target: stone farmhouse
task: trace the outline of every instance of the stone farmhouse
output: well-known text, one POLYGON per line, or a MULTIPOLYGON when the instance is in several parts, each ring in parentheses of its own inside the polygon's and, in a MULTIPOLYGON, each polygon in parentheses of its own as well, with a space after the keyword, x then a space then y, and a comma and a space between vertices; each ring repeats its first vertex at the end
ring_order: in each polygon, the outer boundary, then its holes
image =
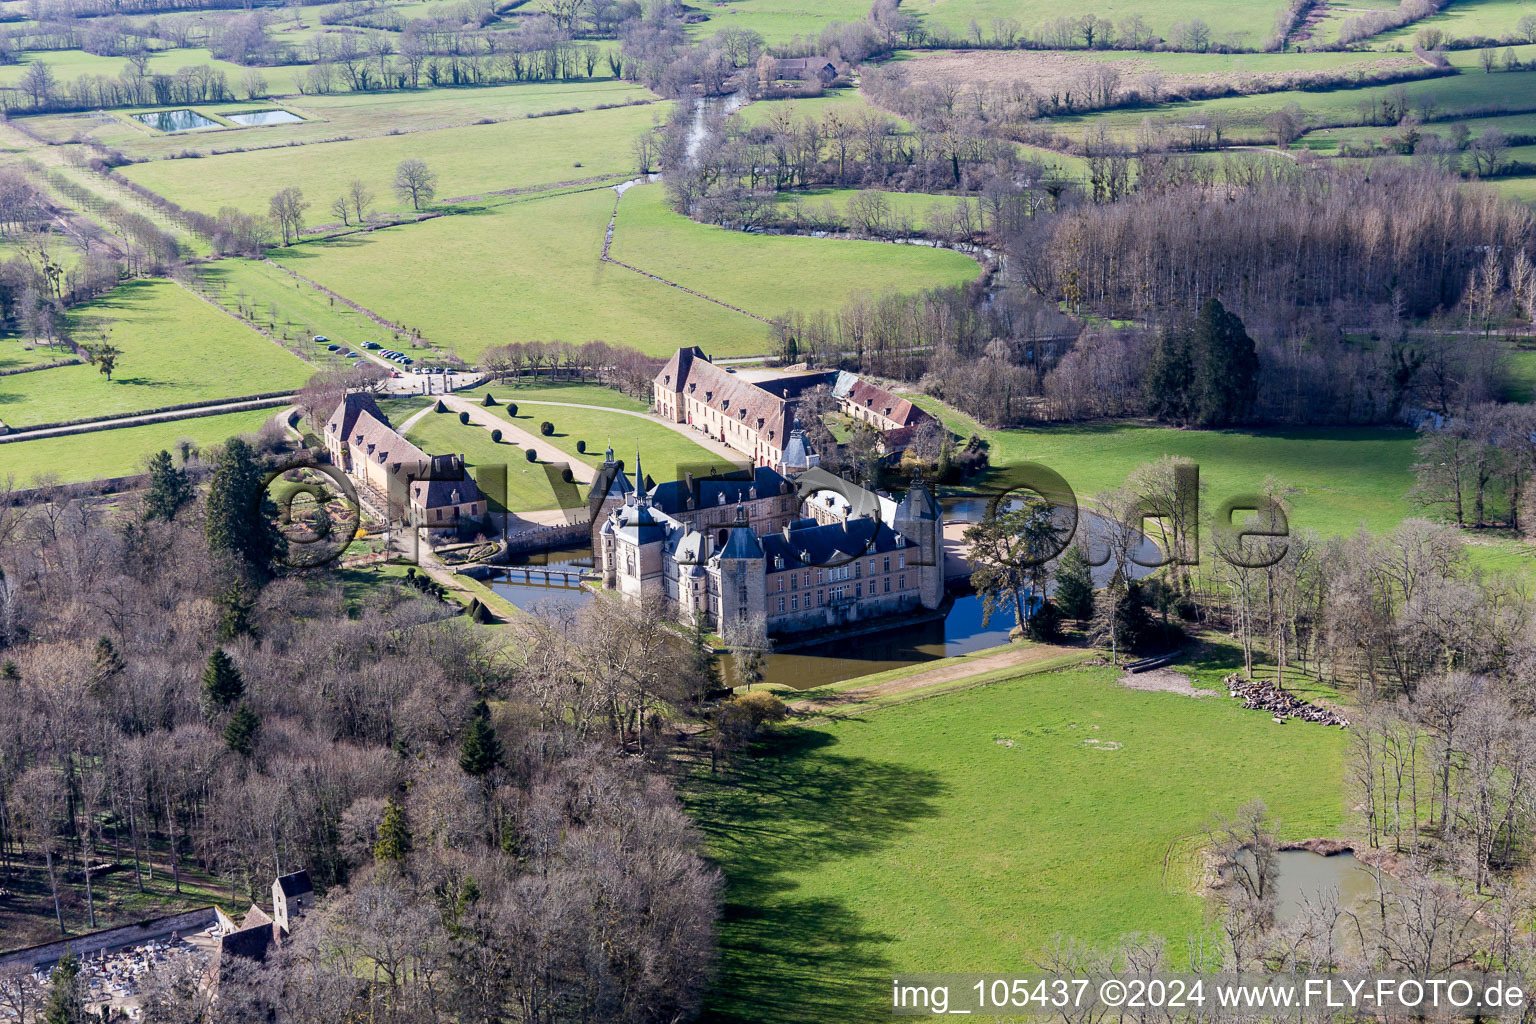
POLYGON ((429 455, 397 433, 370 393, 347 394, 325 425, 324 441, 333 463, 347 473, 379 506, 402 511, 410 523, 434 533, 449 531, 482 518, 488 510, 487 499, 467 472, 459 455, 429 455))
POLYGON ((826 384, 845 414, 873 425, 884 433, 887 453, 902 449, 916 428, 933 417, 912 403, 846 371, 792 374, 751 382, 716 364, 697 347, 681 348, 664 364, 653 383, 653 405, 659 414, 676 423, 687 424, 748 456, 754 465, 786 472, 785 451, 796 423, 796 408, 799 398, 810 389, 826 384))
MULTIPOLYGON (((683 623, 701 613, 715 628, 762 618, 770 635, 833 628, 886 616, 939 608, 944 599, 941 509, 924 484, 916 481, 900 503, 883 498, 874 512, 852 516, 847 506, 815 496, 804 504, 795 484, 777 469, 761 465, 739 478, 673 481, 647 487, 638 455, 633 483, 614 462, 611 448, 603 471, 612 482, 594 526, 594 557, 603 586, 634 602, 657 599, 683 623)), ((790 473, 807 469, 815 457, 797 429, 784 451, 790 473)))

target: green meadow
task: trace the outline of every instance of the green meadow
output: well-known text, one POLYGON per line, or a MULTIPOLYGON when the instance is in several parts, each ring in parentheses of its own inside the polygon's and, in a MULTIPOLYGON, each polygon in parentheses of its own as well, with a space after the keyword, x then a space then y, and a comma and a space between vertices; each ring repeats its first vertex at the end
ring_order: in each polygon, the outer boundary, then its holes
POLYGON ((700 344, 721 355, 757 353, 765 347, 762 323, 599 259, 616 193, 604 189, 514 202, 491 210, 448 216, 345 238, 308 243, 275 253, 277 261, 393 320, 419 329, 431 342, 473 361, 487 346, 528 340, 605 341, 664 356, 682 345, 700 344))
MULTIPOLYGON (((1093 12, 1117 21, 1131 14, 1141 14, 1156 35, 1168 35, 1176 22, 1197 19, 1207 21, 1217 42, 1235 33, 1249 46, 1257 46, 1269 31, 1280 5, 1274 0, 1177 0, 1171 3, 1126 2, 1076 6, 1069 10, 1049 0, 907 0, 902 11, 917 14, 929 28, 946 28, 957 36, 968 37, 970 23, 975 20, 990 39, 994 18, 1013 18, 1024 31, 1034 30, 1061 17, 1093 12)), ((785 43, 797 35, 813 38, 832 23, 858 21, 864 17, 867 7, 842 0, 726 0, 699 6, 708 19, 694 26, 693 35, 700 39, 727 27, 758 30, 771 43, 785 43)))
POLYGON ((190 440, 201 449, 235 436, 257 431, 279 410, 265 408, 64 436, 0 444, 0 480, 13 476, 18 486, 25 486, 41 475, 56 477, 60 483, 74 483, 129 475, 144 471, 145 460, 159 450, 175 450, 181 440, 190 440))
POLYGON ((104 297, 75 307, 70 314, 70 331, 78 343, 102 337, 122 351, 110 381, 91 365, 80 364, 0 377, 0 419, 14 427, 121 414, 193 402, 299 388, 314 369, 273 342, 171 282, 151 279, 128 282, 104 297))
POLYGON ((438 176, 437 203, 498 191, 630 173, 634 165, 630 140, 651 127, 663 109, 655 106, 633 106, 586 113, 516 120, 354 140, 272 148, 189 160, 159 160, 123 167, 120 174, 185 207, 211 213, 225 205, 264 215, 271 195, 282 187, 298 187, 311 205, 305 216, 308 225, 329 224, 339 220, 328 207, 353 179, 363 179, 376 196, 376 213, 403 213, 411 208, 391 191, 395 168, 404 159, 423 159, 438 176))
POLYGON ((612 248, 614 258, 764 317, 779 316, 788 309, 836 311, 853 292, 911 291, 969 282, 981 273, 974 259, 953 251, 876 242, 758 235, 727 231, 689 220, 666 207, 664 190, 658 184, 630 188, 621 202, 612 248))
POLYGON ((685 784, 687 805, 706 835, 706 852, 727 877, 718 980, 707 1001, 705 1019, 732 1024, 767 1021, 868 1022, 888 1013, 890 978, 898 972, 1019 972, 1059 933, 1106 946, 1131 930, 1166 936, 1174 961, 1186 959, 1186 936, 1209 934, 1198 884, 1197 838, 1212 818, 1255 798, 1265 801, 1286 839, 1338 834, 1346 816, 1341 780, 1347 737, 1344 731, 1291 722, 1283 728, 1219 694, 1206 699, 1122 689, 1111 670, 1086 668, 1037 674, 820 724, 787 728, 716 776, 701 770, 685 784))

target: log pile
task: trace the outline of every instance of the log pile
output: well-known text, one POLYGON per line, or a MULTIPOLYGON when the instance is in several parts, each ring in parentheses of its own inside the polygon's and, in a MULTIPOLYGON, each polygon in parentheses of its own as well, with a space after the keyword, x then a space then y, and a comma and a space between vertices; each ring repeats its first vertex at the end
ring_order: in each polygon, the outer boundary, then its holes
POLYGON ((1347 719, 1326 708, 1311 704, 1277 688, 1265 681, 1244 679, 1239 673, 1224 678, 1231 697, 1242 699, 1244 708, 1269 712, 1277 722, 1290 718, 1331 726, 1347 727, 1349 723, 1347 719))

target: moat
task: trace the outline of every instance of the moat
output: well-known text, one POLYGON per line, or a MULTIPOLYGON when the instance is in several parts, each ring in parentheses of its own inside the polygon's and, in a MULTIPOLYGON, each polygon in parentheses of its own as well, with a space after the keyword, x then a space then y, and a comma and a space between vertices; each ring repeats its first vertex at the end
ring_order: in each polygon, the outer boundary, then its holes
MULTIPOLYGON (((809 641, 792 636, 781 638, 766 663, 766 681, 797 689, 808 689, 879 672, 1005 645, 1015 621, 1010 610, 998 610, 984 626, 982 598, 970 593, 956 593, 930 618, 904 618, 883 629, 874 623, 825 640, 809 641)), ((557 606, 576 607, 595 597, 574 583, 519 572, 519 566, 588 570, 593 564, 590 546, 513 557, 513 564, 485 581, 499 595, 525 611, 557 606)), ((945 502, 947 518, 968 518, 981 512, 985 502, 963 499, 945 502)), ((1148 561, 1157 556, 1149 541, 1140 552, 1148 561)), ((1098 578, 1105 570, 1094 573, 1099 586, 1107 580, 1098 578)), ((1138 577, 1150 570, 1137 569, 1138 577)), ((1085 512, 1085 522, 1094 522, 1085 512)))

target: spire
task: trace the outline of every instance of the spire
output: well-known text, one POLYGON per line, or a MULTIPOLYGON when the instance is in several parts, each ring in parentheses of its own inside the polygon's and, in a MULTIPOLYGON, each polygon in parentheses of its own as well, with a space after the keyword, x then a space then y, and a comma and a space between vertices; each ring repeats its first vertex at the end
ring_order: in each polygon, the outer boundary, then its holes
POLYGON ((640 451, 637 444, 634 482, 639 504, 649 504, 649 499, 644 482, 645 478, 641 460, 640 451))
POLYGON ((735 526, 746 527, 748 522, 745 507, 741 500, 738 500, 735 515, 735 526))
POLYGON ((610 438, 608 441, 605 456, 605 460, 606 464, 611 465, 615 463, 615 457, 610 438))

